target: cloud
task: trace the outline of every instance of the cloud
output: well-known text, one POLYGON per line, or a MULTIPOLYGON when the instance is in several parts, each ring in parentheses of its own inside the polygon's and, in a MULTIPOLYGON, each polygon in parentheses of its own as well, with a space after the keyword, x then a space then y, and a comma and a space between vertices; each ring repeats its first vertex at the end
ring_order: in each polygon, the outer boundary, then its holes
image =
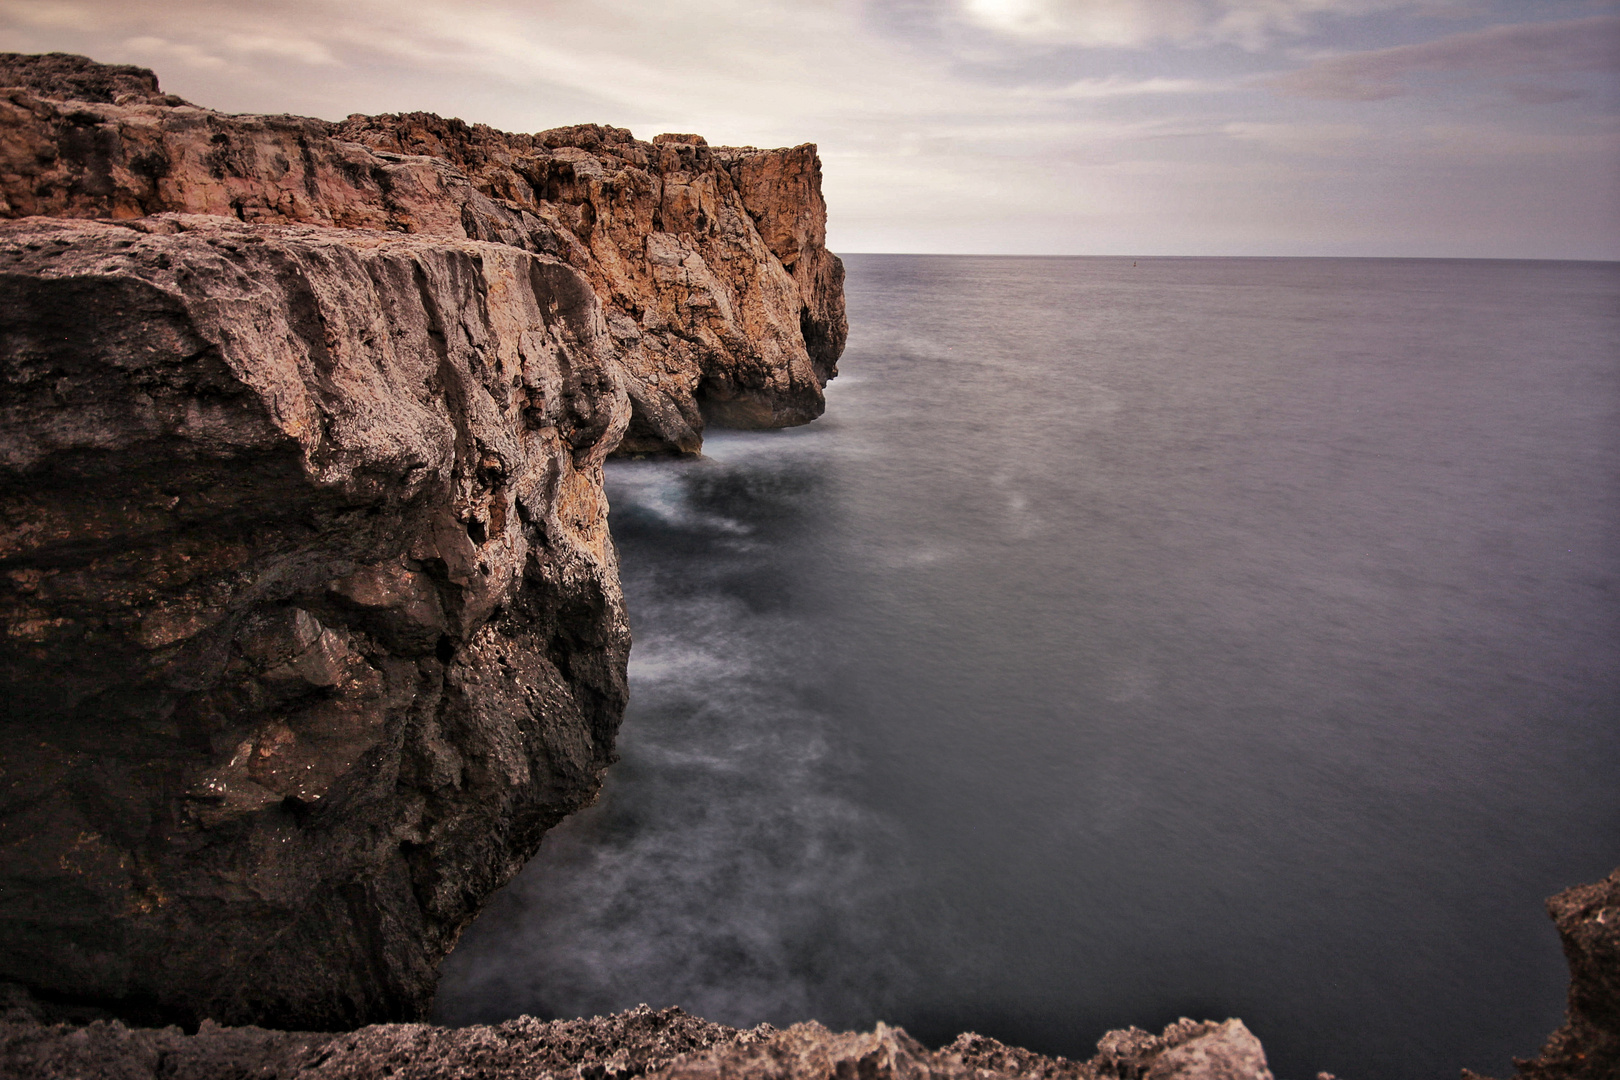
POLYGON ((128 38, 123 44, 127 47, 142 53, 169 58, 196 68, 213 69, 222 69, 228 66, 225 60, 192 45, 177 43, 149 35, 128 38))
POLYGON ((1224 134, 1234 139, 1284 153, 1294 158, 1349 157, 1364 153, 1367 145, 1377 137, 1375 131, 1366 125, 1357 123, 1303 123, 1235 121, 1224 125, 1224 134))
MULTIPOLYGON (((1492 77, 1565 76, 1571 73, 1613 71, 1620 60, 1620 16, 1606 15, 1568 21, 1503 25, 1457 34, 1423 43, 1341 55, 1320 60, 1307 67, 1265 80, 1266 85, 1290 95, 1317 99, 1366 101, 1386 99, 1414 92, 1408 77, 1429 73, 1471 73, 1492 77)), ((1579 91, 1514 83, 1507 87, 1519 100, 1533 103, 1566 100, 1581 95, 1579 91)))
POLYGON ((1516 196, 1474 166, 1485 146, 1512 146, 1521 135, 1611 130, 1595 68, 1612 62, 1603 41, 1615 35, 1615 3, 1581 0, 1053 0, 853 0, 347 0, 0 0, 0 49, 82 52, 104 61, 152 65, 169 91, 226 111, 324 115, 421 109, 523 132, 590 120, 628 127, 644 138, 662 131, 700 131, 715 144, 821 145, 834 244, 851 250, 1146 251, 1279 250, 1241 244, 1234 222, 1285 230, 1274 206, 1314 207, 1301 252, 1336 218, 1344 235, 1360 235, 1368 221, 1422 219, 1402 207, 1495 184, 1504 216, 1525 199, 1561 190, 1563 248, 1524 227, 1534 251, 1611 252, 1608 202, 1614 164, 1578 140, 1547 143, 1547 158, 1513 154, 1533 195, 1516 196), (1383 112, 1376 135, 1361 137, 1334 101, 1403 94, 1442 77, 1457 91, 1383 112), (1421 130, 1450 116, 1459 97, 1488 135, 1436 141, 1421 130), (1367 204, 1325 203, 1326 176, 1340 176, 1367 204), (1486 6, 1522 24, 1439 38, 1460 26, 1479 27, 1486 6), (1420 31, 1439 40, 1370 52, 1348 52, 1362 44, 1421 41, 1420 31), (1246 51, 1271 45, 1297 49, 1295 63, 1246 51), (1393 172, 1429 179, 1380 186, 1369 179, 1393 172), (1521 103, 1573 102, 1530 114, 1521 103), (1269 69, 1271 88, 1253 81, 1269 69))
POLYGON ((0 4, 0 22, 31 28, 49 29, 90 30, 96 27, 95 13, 77 4, 56 2, 52 0, 3 0, 0 4))
POLYGON ((1588 91, 1577 89, 1542 86, 1520 83, 1506 83, 1503 87, 1511 97, 1524 104, 1555 104, 1582 99, 1591 96, 1588 91))
POLYGON ((254 35, 234 33, 225 35, 223 42, 226 48, 243 53, 260 53, 276 57, 295 60, 314 65, 328 65, 336 62, 331 52, 325 45, 304 37, 290 37, 260 34, 254 35))
POLYGON ((1428 6, 1409 0, 962 0, 962 13, 970 23, 999 34, 1047 44, 1136 48, 1163 42, 1182 44, 1228 43, 1252 49, 1263 48, 1277 37, 1304 35, 1318 16, 1362 15, 1382 10, 1428 6))
POLYGON ((1044 96, 1054 99, 1083 100, 1097 100, 1121 97, 1208 93, 1228 88, 1225 84, 1212 80, 1158 77, 1143 79, 1127 79, 1115 76, 1077 80, 1054 90, 1042 92, 1044 96))

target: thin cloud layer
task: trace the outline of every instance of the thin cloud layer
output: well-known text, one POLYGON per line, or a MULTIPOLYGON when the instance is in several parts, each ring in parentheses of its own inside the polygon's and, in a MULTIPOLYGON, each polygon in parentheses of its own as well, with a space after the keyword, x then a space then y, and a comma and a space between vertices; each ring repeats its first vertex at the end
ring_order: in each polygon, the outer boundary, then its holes
POLYGON ((1543 76, 1559 79, 1578 73, 1613 71, 1620 60, 1620 16, 1607 15, 1568 21, 1494 26, 1422 43, 1341 55, 1324 59, 1298 71, 1267 80, 1268 85, 1291 94, 1327 100, 1374 101, 1412 93, 1417 89, 1411 77, 1431 73, 1481 73, 1516 90, 1521 100, 1531 103, 1555 103, 1583 96, 1579 90, 1522 84, 1503 77, 1543 76))
POLYGON ((1620 4, 1598 0, 546 0, 353 0, 341 5, 322 0, 0 0, 0 49, 74 52, 156 68, 167 90, 226 111, 295 112, 337 119, 354 112, 426 110, 519 131, 592 121, 629 127, 643 138, 664 131, 698 131, 716 143, 779 145, 816 141, 824 158, 832 244, 847 250, 1080 253, 1552 255, 1620 257, 1620 123, 1613 43, 1620 4), (1514 152, 1535 138, 1552 148, 1544 158, 1514 152))
POLYGON ((1161 42, 1188 43, 1231 43, 1258 50, 1278 38, 1304 35, 1316 17, 1362 15, 1382 10, 1423 6, 1411 0, 965 0, 963 11, 971 21, 992 30, 1049 44, 1060 43, 1096 47, 1143 47, 1161 42))

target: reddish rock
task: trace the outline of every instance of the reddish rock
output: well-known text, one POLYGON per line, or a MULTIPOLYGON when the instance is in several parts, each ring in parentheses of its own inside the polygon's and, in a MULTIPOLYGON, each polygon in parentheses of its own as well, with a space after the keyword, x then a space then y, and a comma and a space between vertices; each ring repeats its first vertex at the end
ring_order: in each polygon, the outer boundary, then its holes
POLYGON ((158 93, 156 79, 143 69, 109 68, 74 57, 25 58, 0 59, 0 110, 0 216, 138 217, 164 212, 226 215, 251 223, 299 223, 486 240, 558 257, 586 275, 605 309, 634 408, 622 449, 626 453, 697 452, 705 422, 747 427, 785 427, 818 417, 846 337, 841 262, 825 249, 825 214, 816 149, 711 148, 697 136, 661 136, 648 144, 622 129, 585 125, 532 134, 510 134, 425 113, 351 118, 340 124, 302 117, 221 115, 158 93))
POLYGON ((815 150, 715 150, 693 135, 638 142, 622 130, 591 125, 517 136, 424 114, 348 119, 223 115, 163 94, 151 72, 72 56, 0 58, 0 215, 0 301, 0 690, 9 701, 0 726, 0 975, 72 1014, 335 1029, 422 1015, 439 961, 486 898, 531 856, 546 829, 595 796, 623 708, 628 641, 600 481, 610 452, 695 452, 705 420, 772 427, 818 416, 844 331, 838 261, 826 252, 815 150))
POLYGON ((676 1007, 655 1012, 643 1006, 611 1017, 545 1022, 525 1017, 497 1025, 449 1029, 417 1024, 377 1025, 339 1036, 205 1025, 192 1037, 175 1029, 129 1029, 118 1023, 97 1022, 84 1027, 41 1025, 21 1015, 0 1023, 0 1071, 19 1080, 67 1077, 117 1077, 121 1080, 219 1080, 238 1077, 259 1080, 437 1080, 447 1077, 477 1077, 481 1080, 578 1080, 643 1076, 665 1080, 983 1080, 1271 1080, 1258 1044, 1238 1022, 1196 1024, 1182 1020, 1157 1037, 1135 1029, 1104 1036, 1097 1056, 1086 1062, 1047 1057, 968 1033, 938 1051, 930 1051, 901 1030, 880 1023, 872 1033, 832 1032, 816 1023, 739 1030, 691 1017, 676 1007))

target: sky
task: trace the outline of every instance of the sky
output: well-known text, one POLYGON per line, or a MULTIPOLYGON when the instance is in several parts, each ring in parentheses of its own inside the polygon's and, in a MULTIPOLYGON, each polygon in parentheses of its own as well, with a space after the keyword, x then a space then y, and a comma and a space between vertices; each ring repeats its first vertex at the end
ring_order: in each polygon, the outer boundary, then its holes
POLYGON ((222 110, 323 116, 425 110, 523 132, 588 121, 627 127, 643 139, 665 131, 702 133, 713 145, 819 145, 833 251, 1099 255, 1304 255, 1620 259, 1620 0, 487 0, 0 0, 0 51, 67 51, 156 69, 165 90, 222 110))

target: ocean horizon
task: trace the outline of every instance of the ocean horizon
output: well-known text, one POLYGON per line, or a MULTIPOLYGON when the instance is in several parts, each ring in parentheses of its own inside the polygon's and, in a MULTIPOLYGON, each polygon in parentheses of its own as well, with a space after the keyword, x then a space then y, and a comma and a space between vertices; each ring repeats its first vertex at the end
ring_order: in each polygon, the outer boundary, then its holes
POLYGON ((1562 1021, 1567 972, 1542 899, 1620 865, 1620 372, 1620 262, 1187 256, 847 255, 850 340, 821 421, 781 432, 709 432, 702 459, 610 462, 608 489, 633 633, 630 706, 601 800, 554 830, 523 874, 497 896, 445 965, 435 1018, 444 1024, 603 1013, 647 1002, 738 1025, 818 1019, 836 1029, 890 1021, 935 1046, 968 1029, 1041 1052, 1084 1058, 1108 1028, 1240 1016, 1262 1040, 1277 1077, 1454 1078, 1461 1067, 1504 1076, 1562 1021))

